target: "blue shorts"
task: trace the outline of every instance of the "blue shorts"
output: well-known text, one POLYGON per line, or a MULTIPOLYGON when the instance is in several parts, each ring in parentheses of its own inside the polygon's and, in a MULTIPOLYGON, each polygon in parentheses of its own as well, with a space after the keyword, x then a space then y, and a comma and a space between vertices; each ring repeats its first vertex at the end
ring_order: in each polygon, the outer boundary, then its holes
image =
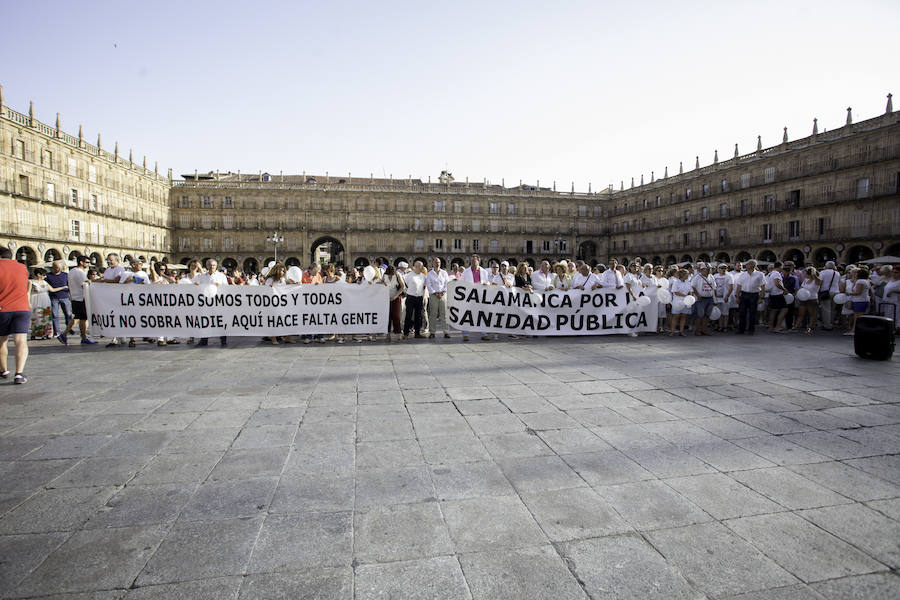
POLYGON ((865 313, 868 311, 869 303, 868 301, 864 301, 860 302, 852 302, 853 313, 865 313))
POLYGON ((13 311, 11 312, 0 312, 0 337, 4 337, 16 334, 29 334, 31 326, 31 311, 13 311))
POLYGON ((699 297, 693 305, 693 315, 700 318, 709 317, 712 311, 714 304, 714 297, 699 297))

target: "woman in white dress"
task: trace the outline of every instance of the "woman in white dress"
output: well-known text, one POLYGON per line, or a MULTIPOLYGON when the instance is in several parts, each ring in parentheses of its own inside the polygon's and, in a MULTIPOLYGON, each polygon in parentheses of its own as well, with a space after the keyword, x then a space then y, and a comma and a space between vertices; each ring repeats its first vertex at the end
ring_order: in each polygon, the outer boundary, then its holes
POLYGON ((900 265, 895 265, 892 270, 892 278, 887 281, 884 291, 882 301, 882 308, 885 316, 893 319, 895 324, 895 329, 900 329, 900 321, 898 321, 898 307, 900 307, 900 265))
POLYGON ((715 329, 717 331, 726 331, 728 322, 729 311, 728 298, 732 295, 733 287, 733 281, 731 277, 727 272, 727 266, 723 263, 717 266, 716 274, 714 276, 715 285, 714 298, 715 305, 720 309, 720 318, 715 329))
POLYGON ((34 271, 34 278, 30 280, 31 326, 31 339, 48 339, 53 337, 51 305, 49 291, 50 286, 45 280, 47 271, 37 267, 34 271))
POLYGON ((805 270, 805 278, 799 290, 806 290, 809 294, 808 299, 804 301, 797 298, 796 302, 799 308, 797 317, 794 322, 794 326, 793 331, 799 331, 805 315, 808 319, 806 333, 810 334, 815 327, 818 311, 819 303, 818 296, 821 286, 821 279, 817 270, 813 267, 807 267, 805 270))
POLYGON ((692 313, 692 307, 685 304, 685 298, 693 294, 693 289, 691 285, 687 280, 688 274, 688 270, 680 269, 677 274, 677 278, 674 284, 669 287, 672 294, 672 317, 670 335, 685 336, 684 330, 688 315, 692 313))

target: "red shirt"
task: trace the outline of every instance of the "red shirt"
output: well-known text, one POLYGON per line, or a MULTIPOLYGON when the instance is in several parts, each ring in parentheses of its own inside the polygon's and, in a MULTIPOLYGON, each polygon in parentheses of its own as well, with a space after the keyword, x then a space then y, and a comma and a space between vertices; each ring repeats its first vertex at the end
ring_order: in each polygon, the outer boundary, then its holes
POLYGON ((29 287, 28 278, 28 271, 26 267, 17 261, 3 258, 0 262, 0 312, 30 311, 28 292, 29 287))

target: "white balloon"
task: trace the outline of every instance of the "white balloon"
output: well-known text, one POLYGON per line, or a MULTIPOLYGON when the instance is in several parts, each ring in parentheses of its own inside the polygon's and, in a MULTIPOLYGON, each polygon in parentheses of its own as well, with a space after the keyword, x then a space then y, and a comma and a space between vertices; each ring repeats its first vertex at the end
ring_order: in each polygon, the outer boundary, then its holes
POLYGON ((669 283, 668 279, 664 278, 659 278, 658 282, 662 289, 668 289, 669 287, 669 283))
POLYGON ((637 312, 639 308, 638 303, 635 301, 630 301, 625 307, 624 313, 625 312, 637 312))
POLYGON ((642 296, 637 299, 637 303, 642 307, 645 307, 651 304, 651 299, 647 296, 642 296))
POLYGON ((207 298, 214 298, 217 294, 217 286, 213 284, 209 284, 202 289, 202 294, 207 298))
POLYGON ((689 295, 684 297, 684 305, 689 307, 694 305, 696 301, 696 297, 694 296, 689 295))
POLYGON ((293 266, 288 269, 286 274, 286 278, 298 283, 302 281, 302 269, 297 266, 293 266))
POLYGON ((270 269, 270 267, 266 266, 261 269, 261 274, 264 279, 270 269))
POLYGON ((660 303, 667 304, 671 302, 672 298, 672 294, 666 289, 660 289, 657 293, 657 299, 660 303))
POLYGON ((794 303, 795 298, 793 294, 787 293, 784 297, 786 304, 790 305, 794 303))
POLYGON ((363 273, 365 279, 370 282, 376 277, 376 270, 373 266, 369 265, 364 268, 363 273))
POLYGON ((810 291, 806 288, 801 288, 797 293, 797 299, 802 302, 808 301, 811 297, 810 291))
POLYGON ((711 312, 710 317, 711 321, 716 321, 720 319, 722 315, 720 310, 718 306, 714 307, 713 308, 711 312))
POLYGON ((833 299, 836 304, 845 304, 849 299, 849 297, 844 293, 839 293, 835 295, 833 299))
POLYGON ((275 267, 276 261, 270 261, 267 266, 270 270, 274 265, 275 267))

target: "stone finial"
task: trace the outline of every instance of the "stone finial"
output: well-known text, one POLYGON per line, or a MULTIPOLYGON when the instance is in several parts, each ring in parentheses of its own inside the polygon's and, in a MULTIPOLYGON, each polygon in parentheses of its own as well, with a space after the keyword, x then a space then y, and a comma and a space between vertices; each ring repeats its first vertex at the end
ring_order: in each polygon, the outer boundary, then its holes
POLYGON ((651 182, 652 184, 655 180, 655 172, 653 171, 651 171, 651 182))
POLYGON ((714 159, 713 163, 716 164, 718 163, 718 153, 717 148, 714 152, 714 159))
POLYGON ((757 144, 757 152, 761 152, 762 150, 761 137, 762 136, 758 135, 757 144))
POLYGON ((60 114, 58 111, 56 114, 55 129, 56 127, 56 136, 59 137, 60 135, 61 123, 60 118, 60 114))
POLYGON ((814 136, 818 135, 818 131, 817 118, 814 118, 813 130, 812 131, 812 136, 814 136))
POLYGON ((83 126, 79 125, 78 133, 78 137, 79 147, 83 147, 84 142, 83 135, 83 126))
POLYGON ((133 165, 133 150, 131 149, 129 149, 129 163, 132 163, 133 165))
POLYGON ((620 191, 623 191, 624 189, 624 180, 620 180, 620 191))
POLYGON ((117 163, 119 156, 119 146, 117 141, 116 140, 114 147, 114 157, 117 163))
POLYGON ((700 166, 699 162, 699 158, 698 154, 695 158, 695 169, 698 170, 699 170, 700 166))
POLYGON ((199 174, 198 169, 195 168, 194 179, 196 181, 200 180, 199 179, 199 174))
MULTIPOLYGON (((501 187, 505 188, 505 178, 501 178, 501 187)), ((429 184, 430 182, 430 175, 429 177, 429 184)))
POLYGON ((98 133, 97 138, 97 142, 96 144, 98 149, 98 153, 102 148, 102 140, 101 135, 102 134, 98 133))
POLYGON ((644 176, 642 173, 640 181, 640 185, 643 186, 644 184, 644 176))
POLYGON ((589 180, 588 187, 588 194, 591 194, 592 192, 592 185, 590 181, 589 180))
POLYGON ((848 106, 847 111, 846 125, 851 125, 853 121, 852 120, 852 108, 848 106))
POLYGON ((634 183, 634 177, 632 177, 631 182, 631 188, 633 188, 635 184, 634 183))
POLYGON ((574 193, 574 182, 575 181, 571 182, 571 193, 575 194, 574 193))
POLYGON ((146 155, 144 155, 143 158, 142 165, 145 170, 147 169, 147 162, 146 155))
MULTIPOLYGON (((892 95, 890 92, 888 95, 887 93, 887 98, 886 113, 889 114, 893 112, 892 101, 892 95)), ((0 105, 2 105, 2 99, 0 99, 0 105)), ((2 98, 2 93, 0 93, 0 98, 2 98)), ((3 89, 1 88, 0 88, 1 91, 3 89)))
POLYGON ((536 187, 539 191, 540 189, 540 181, 538 178, 536 181, 536 187))
POLYGON ((786 144, 788 141, 788 137, 787 128, 785 125, 784 129, 782 142, 786 144))
POLYGON ((668 178, 668 167, 666 166, 664 170, 663 180, 668 178))
POLYGON ((735 144, 734 157, 735 159, 739 158, 739 152, 738 145, 737 143, 735 144))
POLYGON ((34 116, 34 105, 33 101, 29 101, 29 124, 33 126, 34 116))
POLYGON ((171 182, 173 178, 173 172, 172 168, 168 168, 167 174, 168 176, 168 180, 171 182))
POLYGON ((157 175, 158 175, 158 161, 155 161, 154 164, 154 174, 157 175))
POLYGON ((683 173, 683 163, 681 160, 679 163, 679 175, 682 175, 683 173))

